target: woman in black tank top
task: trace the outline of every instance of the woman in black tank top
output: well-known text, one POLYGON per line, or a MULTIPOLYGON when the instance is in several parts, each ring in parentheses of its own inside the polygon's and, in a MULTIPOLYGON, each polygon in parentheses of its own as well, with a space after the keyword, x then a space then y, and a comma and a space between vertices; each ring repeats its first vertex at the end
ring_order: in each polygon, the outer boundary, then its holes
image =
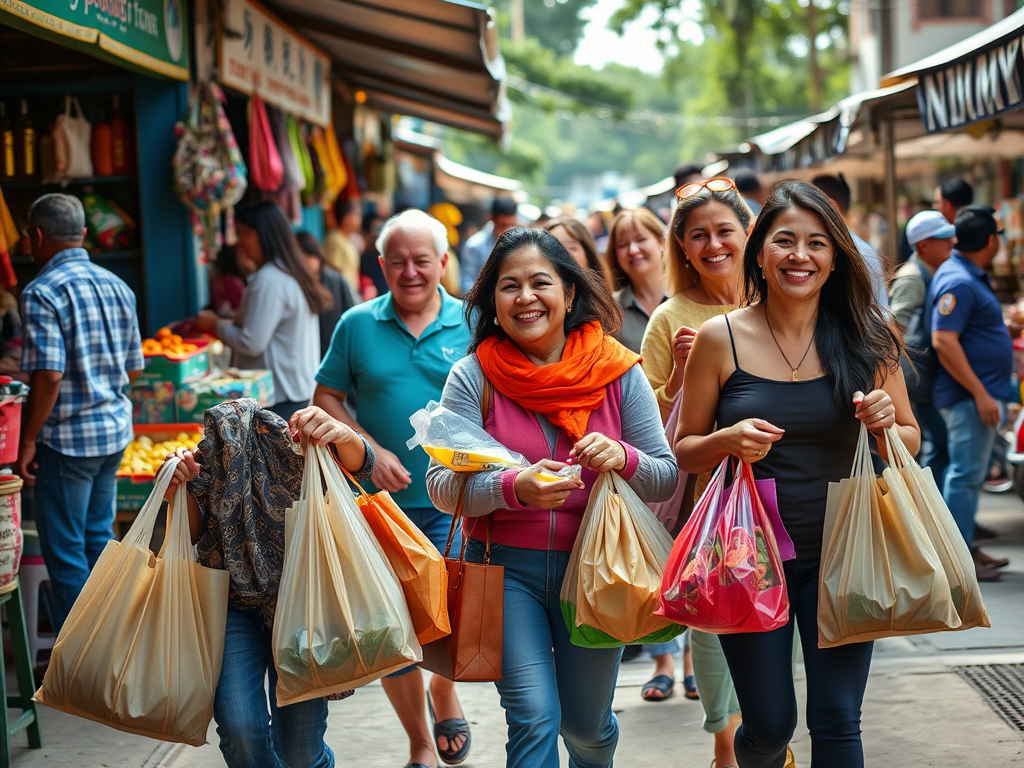
POLYGON ((795 545, 797 558, 784 564, 792 616, 787 626, 772 632, 720 636, 744 718, 735 738, 739 768, 782 768, 798 720, 791 660, 795 617, 804 653, 807 683, 807 720, 812 746, 812 768, 863 768, 859 712, 871 660, 871 642, 820 650, 817 646, 817 594, 827 485, 849 476, 862 423, 877 437, 893 425, 911 452, 918 450, 919 436, 899 367, 901 343, 885 312, 874 303, 868 270, 832 202, 811 185, 793 181, 776 184, 749 238, 744 257, 747 307, 704 323, 693 345, 684 376, 684 403, 674 450, 682 470, 692 473, 711 471, 730 454, 753 464, 755 477, 775 479, 781 518, 795 545))

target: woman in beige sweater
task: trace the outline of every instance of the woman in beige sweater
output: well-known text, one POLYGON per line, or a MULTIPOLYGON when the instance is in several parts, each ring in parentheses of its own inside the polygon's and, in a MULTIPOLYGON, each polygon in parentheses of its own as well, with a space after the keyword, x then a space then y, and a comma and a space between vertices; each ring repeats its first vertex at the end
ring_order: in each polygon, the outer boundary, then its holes
MULTIPOLYGON (((725 178, 683 185, 677 192, 678 204, 669 227, 666 250, 671 297, 656 309, 650 319, 642 343, 642 366, 657 396, 663 421, 667 421, 681 391, 686 360, 697 331, 706 320, 737 308, 742 296, 742 263, 747 234, 753 223, 753 215, 731 181, 725 178)), ((737 765, 733 744, 739 709, 727 664, 717 636, 690 630, 694 670, 698 690, 705 712, 703 727, 715 736, 715 756, 717 768, 730 768, 737 765)), ((694 499, 687 499, 682 515, 687 517, 694 499)), ((665 674, 659 657, 659 666, 655 674, 665 674)))

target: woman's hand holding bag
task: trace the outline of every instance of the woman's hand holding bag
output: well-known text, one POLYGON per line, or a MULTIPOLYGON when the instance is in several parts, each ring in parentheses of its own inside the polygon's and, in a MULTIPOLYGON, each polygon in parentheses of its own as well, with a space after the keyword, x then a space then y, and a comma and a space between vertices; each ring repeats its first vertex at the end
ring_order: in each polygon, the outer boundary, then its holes
POLYGON ((190 537, 185 489, 176 491, 168 508, 167 533, 161 551, 154 557, 149 547, 161 505, 180 459, 171 456, 159 469, 152 493, 122 542, 110 541, 95 566, 56 641, 43 685, 34 697, 40 703, 126 731, 168 741, 202 746, 206 741, 223 654, 230 574, 196 564, 190 537))

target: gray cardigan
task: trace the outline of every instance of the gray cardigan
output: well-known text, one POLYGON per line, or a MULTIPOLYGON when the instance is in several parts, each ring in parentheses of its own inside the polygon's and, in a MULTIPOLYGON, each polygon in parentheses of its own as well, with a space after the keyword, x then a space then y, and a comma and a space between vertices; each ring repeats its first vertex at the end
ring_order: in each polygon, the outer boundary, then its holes
MULTIPOLYGON (((621 377, 621 406, 622 440, 639 452, 639 464, 628 484, 646 502, 667 500, 674 490, 678 479, 678 467, 665 435, 657 402, 649 382, 637 363, 621 377)), ((467 484, 463 512, 466 516, 480 516, 505 507, 499 471, 468 473, 455 473, 432 459, 425 478, 429 495, 436 508, 454 514, 462 484, 467 484)), ((482 425, 481 401, 483 389, 483 372, 475 355, 469 355, 456 363, 451 370, 442 393, 441 405, 478 425, 482 425)), ((538 421, 553 451, 560 430, 545 417, 538 415, 538 421)))

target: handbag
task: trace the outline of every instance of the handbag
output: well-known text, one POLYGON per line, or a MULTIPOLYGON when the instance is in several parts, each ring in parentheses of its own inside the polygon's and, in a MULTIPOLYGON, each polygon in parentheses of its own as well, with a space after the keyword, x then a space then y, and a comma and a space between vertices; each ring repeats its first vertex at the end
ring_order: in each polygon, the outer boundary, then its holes
POLYGON ((452 522, 444 554, 448 577, 447 604, 451 630, 449 635, 423 646, 423 668, 454 681, 471 682, 492 682, 502 679, 504 612, 504 567, 489 564, 493 514, 487 515, 486 542, 483 564, 466 563, 465 553, 469 538, 465 535, 458 560, 448 557, 457 527, 462 519, 465 485, 463 487, 452 522))
POLYGON ((229 572, 197 565, 190 536, 185 490, 177 490, 168 506, 167 534, 160 552, 154 557, 149 545, 164 497, 178 461, 170 458, 159 470, 152 493, 122 542, 110 541, 98 560, 57 639, 43 683, 34 698, 39 703, 125 731, 167 741, 203 746, 213 714, 213 702, 220 675, 225 637, 229 584, 229 572))
POLYGON ((250 102, 250 166, 252 182, 259 190, 273 192, 281 188, 284 175, 283 162, 273 135, 265 104, 259 96, 254 94, 250 102))
POLYGON ((65 112, 57 116, 52 134, 57 174, 57 181, 66 182, 73 179, 91 177, 94 172, 91 156, 91 145, 92 125, 84 116, 77 98, 69 95, 65 98, 65 112), (72 111, 74 107, 77 117, 72 111))

